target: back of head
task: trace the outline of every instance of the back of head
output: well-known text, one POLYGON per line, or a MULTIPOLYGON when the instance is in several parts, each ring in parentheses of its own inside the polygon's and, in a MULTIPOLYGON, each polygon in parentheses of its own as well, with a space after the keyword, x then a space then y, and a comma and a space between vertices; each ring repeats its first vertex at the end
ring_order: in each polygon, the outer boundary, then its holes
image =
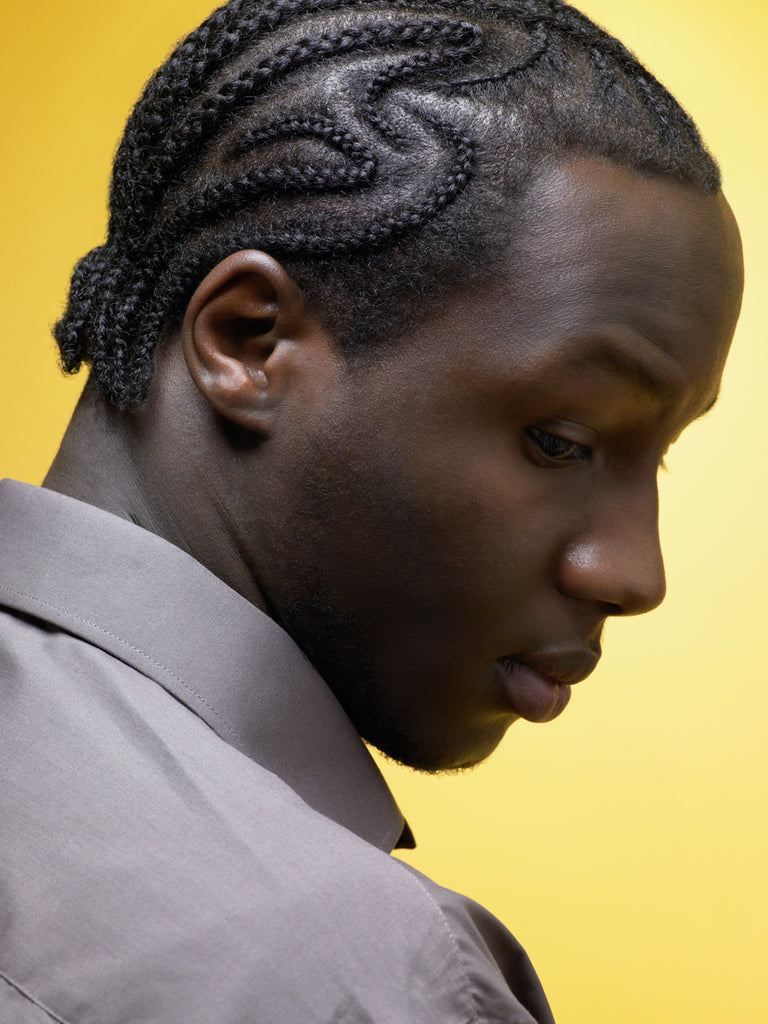
POLYGON ((143 401, 151 378, 154 349, 164 334, 178 324, 197 284, 220 260, 239 249, 264 249, 282 261, 301 287, 308 303, 350 359, 395 341, 453 286, 487 277, 514 241, 529 182, 547 165, 575 154, 609 158, 642 174, 676 179, 708 192, 719 189, 719 174, 685 111, 624 47, 571 7, 552 0, 231 0, 186 39, 153 77, 131 115, 115 161, 108 240, 75 267, 67 311, 55 330, 64 368, 72 373, 89 361, 93 379, 112 403, 127 409, 143 401))

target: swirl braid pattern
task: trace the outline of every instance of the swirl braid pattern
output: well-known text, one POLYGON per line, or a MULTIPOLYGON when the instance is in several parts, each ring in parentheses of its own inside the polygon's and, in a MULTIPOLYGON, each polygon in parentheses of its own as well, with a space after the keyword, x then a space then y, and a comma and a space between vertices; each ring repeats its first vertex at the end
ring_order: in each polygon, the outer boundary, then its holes
POLYGON ((719 186, 719 175, 687 114, 623 45, 559 0, 230 0, 181 43, 148 84, 130 117, 113 169, 108 240, 81 260, 73 274, 67 311, 55 328, 63 369, 74 373, 84 361, 109 401, 126 410, 142 402, 148 390, 157 343, 178 323, 193 289, 216 262, 239 248, 262 248, 279 255, 342 350, 349 353, 397 339, 448 287, 486 275, 511 242, 514 210, 541 161, 581 153, 602 155, 646 173, 672 176, 710 192, 719 186))

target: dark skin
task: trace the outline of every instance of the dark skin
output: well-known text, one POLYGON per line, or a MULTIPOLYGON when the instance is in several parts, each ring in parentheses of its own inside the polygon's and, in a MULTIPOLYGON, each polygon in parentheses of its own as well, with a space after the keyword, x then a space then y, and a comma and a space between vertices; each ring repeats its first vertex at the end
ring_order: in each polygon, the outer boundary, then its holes
POLYGON ((346 363, 282 267, 263 252, 236 253, 215 268, 192 297, 182 329, 162 347, 148 403, 127 417, 86 393, 45 484, 131 519, 180 546, 285 627, 323 675, 364 737, 398 760, 431 771, 476 764, 491 752, 515 719, 548 720, 564 709, 571 687, 595 667, 606 617, 646 612, 660 603, 666 586, 658 533, 657 472, 668 446, 715 401, 741 301, 741 249, 735 222, 726 201, 666 180, 647 179, 604 161, 581 159, 547 170, 533 186, 517 248, 486 284, 455 293, 398 344, 354 367, 346 363))

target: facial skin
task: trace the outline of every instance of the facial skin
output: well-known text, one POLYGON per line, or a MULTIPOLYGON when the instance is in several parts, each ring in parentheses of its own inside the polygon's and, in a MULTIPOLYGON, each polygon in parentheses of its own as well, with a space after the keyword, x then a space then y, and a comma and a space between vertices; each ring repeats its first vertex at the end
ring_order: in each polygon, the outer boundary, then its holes
MULTIPOLYGON (((517 717, 546 721, 565 708, 569 685, 586 677, 599 659, 601 631, 607 616, 647 612, 663 600, 665 585, 657 522, 657 474, 663 455, 685 427, 712 406, 739 311, 742 281, 739 235, 726 201, 671 182, 648 179, 600 160, 575 160, 547 171, 533 187, 519 243, 486 285, 456 293, 406 338, 361 365, 348 366, 270 259, 244 254, 216 270, 191 301, 180 344, 169 346, 159 360, 155 392, 123 441, 139 471, 141 499, 109 505, 179 544, 282 623, 325 678, 364 738, 403 763, 433 771, 473 765, 488 756, 517 717)), ((47 484, 74 493, 58 473, 47 484)), ((75 495, 105 505, 93 492, 75 495)))
POLYGON ((522 670, 501 671, 497 659, 507 658, 561 683, 576 682, 590 672, 600 655, 600 635, 607 616, 647 612, 662 601, 666 587, 657 526, 657 471, 668 446, 714 402, 737 315, 741 290, 740 250, 735 225, 722 197, 705 197, 673 184, 648 181, 609 165, 586 162, 550 173, 535 188, 528 232, 518 252, 487 287, 454 296, 393 352, 339 379, 303 430, 290 484, 292 513, 276 529, 261 567, 263 585, 280 620, 329 682, 364 737, 398 760, 431 770, 471 765, 487 757, 519 715, 540 719, 561 711, 568 693, 542 687, 522 670))

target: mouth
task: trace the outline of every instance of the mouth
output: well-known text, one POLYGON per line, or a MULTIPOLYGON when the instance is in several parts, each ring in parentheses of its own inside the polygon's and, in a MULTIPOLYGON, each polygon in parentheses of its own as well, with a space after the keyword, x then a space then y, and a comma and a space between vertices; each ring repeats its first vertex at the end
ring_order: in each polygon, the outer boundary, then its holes
POLYGON ((523 661, 511 656, 503 657, 496 662, 497 674, 500 690, 506 702, 519 717, 531 722, 542 723, 551 721, 562 713, 570 699, 572 686, 586 678, 594 670, 600 655, 579 654, 554 658, 527 658, 523 661))

